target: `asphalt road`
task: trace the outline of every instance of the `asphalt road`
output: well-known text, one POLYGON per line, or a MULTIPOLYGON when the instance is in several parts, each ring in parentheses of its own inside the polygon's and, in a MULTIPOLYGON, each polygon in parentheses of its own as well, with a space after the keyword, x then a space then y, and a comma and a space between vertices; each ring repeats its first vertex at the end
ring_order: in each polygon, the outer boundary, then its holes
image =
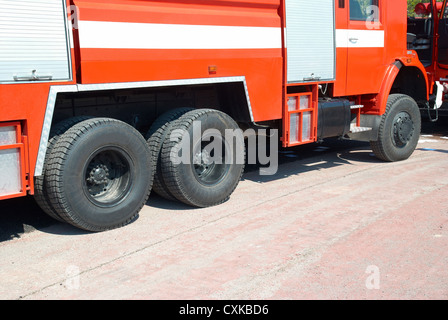
POLYGON ((134 223, 120 229, 102 233, 88 233, 53 220, 40 211, 32 198, 7 200, 0 203, 0 299, 7 299, 289 299, 448 299, 448 201, 448 122, 435 125, 426 123, 417 150, 409 160, 399 163, 384 163, 374 158, 368 144, 360 142, 329 140, 320 145, 311 145, 281 151, 279 172, 274 176, 259 176, 257 166, 248 166, 239 186, 229 201, 217 207, 205 209, 193 209, 182 204, 170 202, 153 195, 134 223))

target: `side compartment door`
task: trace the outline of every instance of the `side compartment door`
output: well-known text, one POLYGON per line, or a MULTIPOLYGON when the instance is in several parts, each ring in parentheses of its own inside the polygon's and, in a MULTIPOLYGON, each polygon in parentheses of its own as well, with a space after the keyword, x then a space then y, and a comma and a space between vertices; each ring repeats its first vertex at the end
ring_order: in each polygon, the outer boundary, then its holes
POLYGON ((330 81, 335 79, 335 16, 334 0, 322 0, 318 1, 300 0, 285 0, 286 16, 286 36, 287 58, 287 80, 289 84, 294 83, 300 83, 310 81, 330 81))
POLYGON ((0 83, 7 83, 36 82, 43 81, 58 81, 71 80, 72 76, 70 60, 70 50, 66 14, 66 0, 41 0, 37 1, 17 0, 0 0, 0 83))

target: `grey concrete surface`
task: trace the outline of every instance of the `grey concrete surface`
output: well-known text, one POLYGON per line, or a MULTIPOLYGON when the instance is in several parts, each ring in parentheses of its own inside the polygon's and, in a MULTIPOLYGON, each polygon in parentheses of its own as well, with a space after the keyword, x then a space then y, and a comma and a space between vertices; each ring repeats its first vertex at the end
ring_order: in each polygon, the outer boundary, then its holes
POLYGON ((280 169, 275 176, 259 176, 256 167, 248 167, 242 181, 230 200, 220 206, 204 209, 194 209, 178 203, 169 202, 153 195, 135 222, 123 228, 103 233, 89 233, 52 220, 40 211, 31 198, 2 201, 0 208, 0 298, 8 300, 85 299, 359 299, 448 299, 448 276, 446 272, 448 261, 448 126, 426 124, 415 153, 408 161, 397 163, 384 163, 374 158, 368 144, 363 143, 331 140, 321 145, 306 146, 282 152, 280 169))

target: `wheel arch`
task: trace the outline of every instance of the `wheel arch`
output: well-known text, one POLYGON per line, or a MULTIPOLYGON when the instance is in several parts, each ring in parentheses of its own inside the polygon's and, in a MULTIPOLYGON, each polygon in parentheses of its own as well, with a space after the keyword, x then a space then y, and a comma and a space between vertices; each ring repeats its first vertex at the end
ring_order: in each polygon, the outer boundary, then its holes
POLYGON ((222 78, 192 79, 123 83, 64 85, 52 86, 50 88, 38 151, 34 175, 41 177, 51 128, 55 124, 70 117, 84 115, 98 117, 108 117, 123 121, 134 126, 143 133, 148 129, 158 116, 171 109, 182 107, 203 108, 210 108, 225 112, 239 123, 253 123, 254 120, 245 77, 224 77, 222 78), (132 98, 125 101, 126 98, 132 98))
POLYGON ((429 98, 429 92, 428 79, 423 65, 419 62, 409 63, 405 64, 402 60, 397 60, 388 67, 382 84, 380 92, 378 95, 379 115, 385 114, 388 98, 390 94, 398 93, 407 95, 414 99, 419 104, 425 103, 429 98))

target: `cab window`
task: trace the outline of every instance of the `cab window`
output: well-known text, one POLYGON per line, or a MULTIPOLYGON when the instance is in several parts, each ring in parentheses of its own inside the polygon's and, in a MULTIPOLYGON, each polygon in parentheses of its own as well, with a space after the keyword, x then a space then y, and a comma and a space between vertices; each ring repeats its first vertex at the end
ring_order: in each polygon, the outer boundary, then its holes
POLYGON ((375 6, 377 9, 379 6, 379 0, 350 0, 349 5, 350 3, 350 20, 355 21, 366 21, 376 15, 378 11, 379 10, 375 10, 375 6))
POLYGON ((433 50, 434 18, 432 14, 433 10, 432 5, 430 0, 407 0, 407 13, 408 17, 407 26, 407 48, 411 50, 415 50, 424 66, 429 66, 432 62, 433 50))

